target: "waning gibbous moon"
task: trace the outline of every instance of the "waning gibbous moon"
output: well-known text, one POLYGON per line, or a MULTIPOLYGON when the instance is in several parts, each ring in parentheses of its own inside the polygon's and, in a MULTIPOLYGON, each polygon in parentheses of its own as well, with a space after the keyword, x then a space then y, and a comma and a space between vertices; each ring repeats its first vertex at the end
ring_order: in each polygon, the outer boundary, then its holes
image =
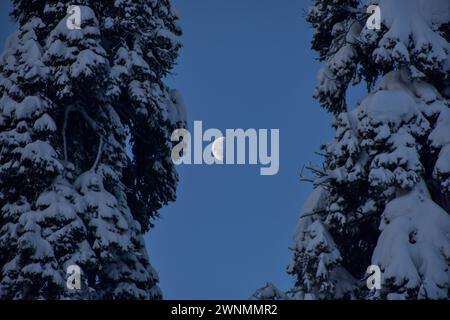
POLYGON ((223 161, 224 157, 224 142, 225 138, 223 137, 219 137, 221 138, 217 138, 213 143, 212 148, 212 153, 215 158, 219 161, 223 161))

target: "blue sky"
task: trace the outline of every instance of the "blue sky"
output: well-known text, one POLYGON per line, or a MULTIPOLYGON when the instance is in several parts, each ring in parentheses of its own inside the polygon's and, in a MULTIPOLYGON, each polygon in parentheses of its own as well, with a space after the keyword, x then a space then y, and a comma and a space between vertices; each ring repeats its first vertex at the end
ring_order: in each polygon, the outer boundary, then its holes
POLYGON ((168 82, 182 92, 188 110, 189 126, 196 120, 202 120, 205 128, 258 128, 280 128, 280 170, 278 175, 271 177, 260 177, 258 168, 253 166, 191 166, 179 167, 181 181, 178 191, 178 200, 162 211, 162 218, 149 236, 148 245, 153 264, 160 274, 162 288, 166 298, 195 299, 246 299, 259 287, 270 281, 282 288, 289 288, 294 282, 285 272, 291 253, 292 235, 302 203, 311 189, 311 185, 299 182, 299 174, 303 165, 309 162, 320 163, 321 159, 313 154, 322 143, 330 139, 332 132, 329 126, 331 119, 311 97, 319 65, 314 59, 316 55, 309 49, 312 30, 304 21, 304 12, 310 1, 294 0, 175 0, 184 32, 183 47, 178 64, 168 82))
MULTIPOLYGON (((321 159, 313 153, 332 137, 331 118, 312 98, 316 75, 320 66, 315 60, 316 55, 309 48, 312 29, 304 22, 304 12, 311 1, 305 0, 175 0, 184 32, 182 49, 178 64, 167 82, 182 93, 187 106, 189 126, 193 126, 193 120, 202 120, 204 128, 232 128, 280 129, 280 170, 277 176, 260 176, 258 166, 179 166, 180 182, 177 201, 162 210, 162 217, 146 238, 152 264, 159 273, 164 296, 168 299, 245 299, 269 280, 284 290, 292 286, 294 280, 284 272, 291 255, 292 234, 303 202, 311 189, 311 185, 299 182, 299 175, 303 165, 311 162, 320 163, 321 159)), ((0 1, 0 49, 4 46, 5 38, 15 28, 7 16, 10 6, 7 1, 0 1)))

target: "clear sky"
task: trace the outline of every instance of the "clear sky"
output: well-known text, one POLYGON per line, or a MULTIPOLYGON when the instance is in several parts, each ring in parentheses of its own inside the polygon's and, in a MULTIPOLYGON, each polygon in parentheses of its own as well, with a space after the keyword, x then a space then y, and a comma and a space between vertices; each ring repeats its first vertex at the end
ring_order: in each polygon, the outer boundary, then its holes
MULTIPOLYGON (((316 54, 309 49, 312 30, 303 19, 310 0, 175 0, 184 32, 182 49, 178 65, 167 82, 182 92, 188 111, 189 125, 192 129, 194 120, 202 120, 205 128, 231 128, 280 129, 280 170, 277 176, 260 176, 258 166, 183 166, 178 168, 181 180, 178 191, 178 201, 161 210, 162 217, 146 238, 152 264, 159 273, 164 296, 168 299, 245 299, 269 280, 284 290, 293 285, 293 280, 284 272, 291 256, 292 234, 303 202, 311 189, 311 185, 298 182, 302 166, 310 162, 319 164, 322 159, 313 153, 319 150, 319 146, 333 137, 330 125, 331 117, 311 98, 319 65, 315 60, 316 54)), ((10 8, 8 1, 0 1, 0 49, 14 27, 7 15, 10 8)))
POLYGON ((227 166, 223 167, 191 166, 179 167, 181 181, 178 190, 178 201, 163 210, 161 219, 148 238, 149 251, 154 266, 160 274, 161 286, 166 298, 195 299, 247 299, 268 280, 285 290, 293 285, 293 279, 286 275, 285 270, 291 256, 292 233, 302 204, 311 189, 309 184, 299 182, 301 167, 309 162, 320 163, 321 159, 314 155, 321 143, 328 141, 333 134, 329 126, 331 119, 312 98, 316 75, 320 65, 314 60, 317 55, 309 49, 312 30, 304 20, 304 13, 309 5, 310 0, 175 0, 180 15, 184 47, 169 83, 181 91, 187 106, 189 123, 192 128, 194 120, 202 120, 205 128, 280 128, 280 170, 278 175, 271 177, 261 177, 256 166, 227 166))

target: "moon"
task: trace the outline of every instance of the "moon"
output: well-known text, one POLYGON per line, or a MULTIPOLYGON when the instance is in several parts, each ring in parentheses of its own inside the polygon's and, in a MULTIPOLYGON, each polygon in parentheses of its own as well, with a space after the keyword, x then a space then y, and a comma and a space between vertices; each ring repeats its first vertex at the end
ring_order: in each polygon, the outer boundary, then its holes
POLYGON ((217 138, 213 143, 212 148, 212 153, 213 155, 217 160, 222 162, 224 158, 224 142, 225 138, 223 137, 219 137, 221 138, 217 138))

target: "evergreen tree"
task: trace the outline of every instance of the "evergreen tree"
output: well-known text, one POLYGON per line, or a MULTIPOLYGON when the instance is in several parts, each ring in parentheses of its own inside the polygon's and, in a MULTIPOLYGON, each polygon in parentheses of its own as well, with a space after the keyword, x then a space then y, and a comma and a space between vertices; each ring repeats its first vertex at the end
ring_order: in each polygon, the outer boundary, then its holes
POLYGON ((160 208, 174 199, 178 179, 170 157, 170 134, 176 128, 184 125, 182 102, 177 93, 166 86, 162 80, 174 65, 180 46, 177 19, 169 0, 76 1, 50 0, 25 1, 15 0, 13 14, 20 26, 9 39, 0 63, 0 298, 19 299, 161 299, 157 276, 149 262, 143 236, 150 228, 160 208), (82 270, 82 290, 68 290, 66 286, 67 268, 77 264, 82 270), (68 29, 69 5, 77 5, 80 9, 81 27, 68 29))
POLYGON ((316 174, 314 181, 316 190, 302 212, 295 238, 294 257, 288 269, 289 273, 296 275, 295 298, 331 299, 335 298, 390 299, 448 299, 450 290, 450 216, 449 197, 450 159, 448 150, 450 133, 450 42, 448 24, 450 17, 450 3, 446 0, 424 1, 420 0, 398 1, 381 0, 372 2, 380 7, 382 19, 381 30, 370 30, 364 25, 368 17, 364 5, 349 1, 316 0, 307 17, 316 30, 313 45, 325 65, 319 76, 316 97, 326 109, 335 113, 334 127, 336 131, 333 141, 322 147, 325 158, 323 168, 311 168, 316 174), (365 81, 369 90, 368 96, 360 101, 354 109, 349 109, 345 102, 346 91, 352 82, 365 81), (382 290, 369 291, 365 284, 366 268, 372 264, 380 266, 382 273, 382 290))
POLYGON ((251 298, 251 299, 256 300, 289 300, 288 296, 284 292, 277 288, 272 284, 267 282, 266 286, 263 287, 257 290, 251 298))

